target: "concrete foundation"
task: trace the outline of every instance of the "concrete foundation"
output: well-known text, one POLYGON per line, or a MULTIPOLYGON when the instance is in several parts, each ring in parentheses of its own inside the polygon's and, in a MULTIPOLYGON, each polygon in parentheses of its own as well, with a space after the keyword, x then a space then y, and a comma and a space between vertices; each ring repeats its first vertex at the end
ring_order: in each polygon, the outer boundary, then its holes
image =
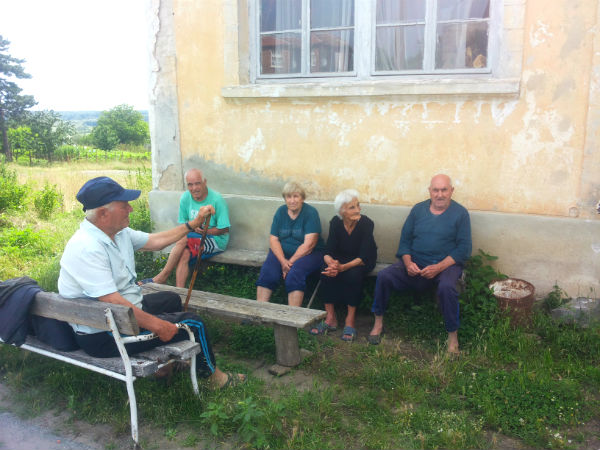
MULTIPOLYGON (((509 276, 526 280, 535 285, 537 297, 544 297, 556 283, 571 296, 584 296, 600 290, 599 276, 600 268, 600 222, 592 220, 549 217, 543 216, 470 211, 471 218, 474 255, 479 249, 498 257, 494 267, 509 276)), ((231 234, 229 248, 267 251, 269 231, 274 212, 283 202, 282 197, 248 196, 233 194, 224 194, 230 210, 231 234)), ((362 204, 363 212, 375 222, 375 237, 378 247, 378 259, 383 262, 394 262, 402 225, 409 212, 410 207, 362 204)), ((150 196, 150 207, 153 221, 157 231, 167 229, 175 225, 181 191, 151 191, 150 196)), ((329 221, 334 215, 333 202, 307 201, 319 210, 324 239, 328 235, 329 221)))

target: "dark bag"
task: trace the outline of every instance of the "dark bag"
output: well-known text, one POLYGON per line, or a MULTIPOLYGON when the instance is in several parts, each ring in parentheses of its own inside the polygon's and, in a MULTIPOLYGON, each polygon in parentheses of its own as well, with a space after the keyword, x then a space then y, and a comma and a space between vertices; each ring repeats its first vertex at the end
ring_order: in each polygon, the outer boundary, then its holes
POLYGON ((57 350, 64 351, 73 351, 80 348, 75 339, 74 332, 71 326, 66 322, 38 316, 31 316, 31 326, 34 333, 39 340, 57 350))
POLYGON ((180 296, 174 292, 166 291, 143 295, 142 310, 150 314, 156 315, 164 313, 182 312, 182 304, 180 296))

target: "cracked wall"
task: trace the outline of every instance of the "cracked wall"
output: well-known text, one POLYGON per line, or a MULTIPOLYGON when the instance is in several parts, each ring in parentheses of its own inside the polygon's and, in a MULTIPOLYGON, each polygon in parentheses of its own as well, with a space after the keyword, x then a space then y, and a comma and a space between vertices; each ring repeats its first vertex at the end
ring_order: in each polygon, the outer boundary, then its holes
MULTIPOLYGON (((351 187, 360 191, 362 203, 404 208, 426 198, 428 181, 434 173, 445 172, 454 179, 456 199, 472 211, 502 214, 502 221, 507 221, 504 237, 518 239, 518 220, 511 229, 511 218, 532 216, 575 220, 584 227, 588 240, 577 247, 591 267, 582 279, 597 286, 597 253, 591 247, 600 245, 600 232, 591 237, 599 222, 593 207, 600 198, 599 104, 600 42, 598 35, 598 1, 554 0, 552 9, 542 0, 505 0, 505 20, 523 32, 508 35, 522 50, 519 93, 513 98, 486 96, 386 96, 271 98, 227 98, 222 95, 222 88, 247 82, 247 64, 244 59, 244 39, 238 40, 238 32, 246 33, 245 0, 210 1, 154 0, 155 15, 162 18, 154 52, 163 63, 157 71, 155 114, 153 141, 154 187, 160 190, 182 190, 181 173, 191 166, 203 167, 212 186, 225 194, 278 197, 283 183, 294 178, 306 186, 310 200, 329 201, 342 189, 351 187), (509 15, 514 4, 524 4, 522 17, 509 15), (235 59, 239 72, 230 70, 235 59)), ((562 236, 559 224, 547 242, 557 241, 557 249, 566 250, 573 236, 562 236)), ((502 244, 494 241, 482 248, 493 249, 504 256, 507 273, 519 273, 502 250, 502 244)), ((533 259, 543 274, 543 255, 534 255, 533 259)), ((574 287, 577 273, 561 277, 574 287)), ((561 255, 552 254, 549 258, 560 261, 561 255)))

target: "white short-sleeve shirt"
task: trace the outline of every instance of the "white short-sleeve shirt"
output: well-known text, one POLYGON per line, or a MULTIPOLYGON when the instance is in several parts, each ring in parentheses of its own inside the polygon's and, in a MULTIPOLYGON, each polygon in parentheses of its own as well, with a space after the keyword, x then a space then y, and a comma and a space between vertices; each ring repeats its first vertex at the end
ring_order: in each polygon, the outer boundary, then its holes
MULTIPOLYGON (((58 290, 60 295, 67 298, 89 298, 96 301, 98 297, 118 292, 135 306, 141 307, 142 297, 141 287, 136 284, 137 275, 135 269, 134 251, 143 247, 147 242, 149 237, 147 233, 126 228, 118 232, 115 236, 114 241, 88 220, 84 220, 76 232, 67 243, 60 263, 61 267, 58 282, 58 290)), ((71 324, 75 332, 94 333, 102 331, 88 326, 71 324)))

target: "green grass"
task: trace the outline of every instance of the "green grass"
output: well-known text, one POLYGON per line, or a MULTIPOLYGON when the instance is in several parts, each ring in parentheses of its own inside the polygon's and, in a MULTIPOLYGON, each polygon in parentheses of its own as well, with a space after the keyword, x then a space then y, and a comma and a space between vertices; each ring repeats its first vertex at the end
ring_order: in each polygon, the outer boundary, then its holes
MULTIPOLYGON (((585 448, 587 438, 600 434, 596 424, 600 421, 600 329, 556 325, 541 308, 528 328, 514 328, 506 317, 499 315, 486 287, 488 278, 499 276, 489 265, 494 258, 481 252, 471 262, 465 292, 461 295, 462 323, 460 334, 463 353, 459 358, 448 358, 444 350, 445 332, 431 293, 416 297, 412 294, 394 295, 386 320, 387 335, 380 346, 368 346, 361 340, 349 346, 335 337, 315 337, 299 330, 300 345, 313 353, 292 374, 276 380, 263 370, 274 361, 275 347, 272 329, 206 318, 221 369, 250 373, 247 384, 215 393, 202 382, 200 398, 192 396, 187 374, 177 374, 170 385, 144 378, 135 382, 141 424, 158 430, 161 438, 183 448, 196 448, 212 437, 215 447, 226 441, 230 447, 310 449, 477 448, 501 447, 505 436, 516 440, 521 445, 537 448, 585 448)), ((68 411, 78 420, 111 425, 117 434, 129 434, 129 411, 124 383, 8 346, 0 346, 0 377, 9 386, 21 414, 35 415, 48 410, 68 411)), ((82 218, 81 212, 54 213, 44 222, 19 210, 3 215, 0 224, 0 279, 26 274, 38 280, 45 289, 55 291, 60 251, 82 218)), ((249 298, 254 296, 258 269, 211 263, 195 282, 205 290, 249 298)), ((139 278, 155 275, 166 260, 147 253, 138 255, 139 278)), ((131 223, 135 228, 150 229, 148 206, 140 201, 131 223)), ((368 315, 374 280, 368 281, 358 315, 368 315)), ((146 192, 149 188, 147 173, 132 174, 130 187, 141 186, 146 192)), ((285 303, 284 291, 276 291, 274 301, 285 303)), ((147 442, 148 448, 158 448, 159 442, 147 442)), ((322 308, 319 297, 313 307, 322 308)))

